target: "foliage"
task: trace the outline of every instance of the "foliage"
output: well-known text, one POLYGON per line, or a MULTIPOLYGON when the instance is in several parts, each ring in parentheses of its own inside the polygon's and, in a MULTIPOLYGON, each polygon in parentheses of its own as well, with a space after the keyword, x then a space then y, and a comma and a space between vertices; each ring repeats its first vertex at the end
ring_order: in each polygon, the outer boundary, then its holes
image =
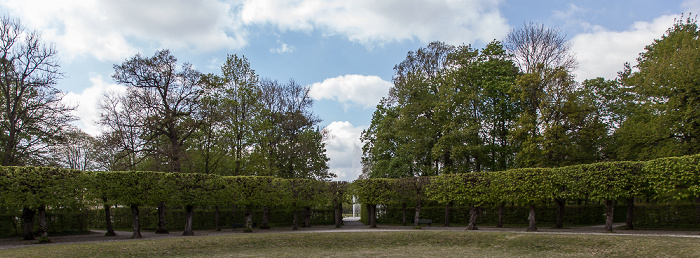
POLYGON ((352 189, 353 195, 357 196, 359 203, 377 205, 375 204, 379 204, 388 203, 392 199, 393 193, 394 195, 392 186, 395 179, 375 178, 369 179, 361 179, 355 180, 352 184, 352 189))
POLYGON ((548 168, 528 168, 526 169, 513 169, 500 172, 489 172, 487 177, 490 177, 490 188, 494 196, 498 196, 501 202, 510 202, 521 205, 532 205, 544 201, 553 200, 555 191, 553 181, 553 170, 548 168))
POLYGON ((660 199, 688 200, 689 198, 700 196, 700 155, 691 155, 689 156, 662 158, 649 161, 644 164, 643 170, 645 175, 655 196, 660 199))
POLYGON ((433 177, 427 191, 429 198, 440 203, 453 203, 463 205, 469 205, 480 206, 484 204, 495 202, 498 199, 492 195, 490 179, 490 173, 482 172, 473 172, 471 173, 449 174, 433 177))

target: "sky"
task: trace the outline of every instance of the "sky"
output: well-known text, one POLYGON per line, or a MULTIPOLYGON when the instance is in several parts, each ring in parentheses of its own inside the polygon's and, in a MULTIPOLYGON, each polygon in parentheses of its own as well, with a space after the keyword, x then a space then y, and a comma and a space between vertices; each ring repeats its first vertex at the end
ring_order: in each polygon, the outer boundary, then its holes
POLYGON ((361 172, 361 131, 369 126, 375 107, 392 86, 393 67, 404 59, 408 53, 435 41, 481 48, 493 40, 502 40, 510 30, 520 27, 526 22, 534 22, 557 28, 569 39, 580 64, 574 75, 578 81, 599 77, 613 79, 627 61, 633 65, 645 46, 660 38, 676 19, 700 13, 700 0, 633 0, 607 1, 597 0, 575 1, 553 0, 531 1, 463 0, 202 0, 0 0, 0 15, 18 18, 27 29, 40 31, 44 42, 53 44, 58 51, 63 78, 55 86, 65 93, 64 102, 78 107, 73 114, 81 119, 74 124, 93 135, 100 135, 98 100, 107 92, 125 90, 112 80, 113 66, 139 53, 151 57, 157 50, 169 49, 180 63, 189 63, 202 73, 220 73, 220 67, 229 54, 245 56, 260 77, 286 82, 291 79, 310 88, 310 94, 314 101, 313 111, 322 121, 320 126, 328 128, 332 136, 327 143, 330 170, 338 176, 335 180, 354 181, 361 172))

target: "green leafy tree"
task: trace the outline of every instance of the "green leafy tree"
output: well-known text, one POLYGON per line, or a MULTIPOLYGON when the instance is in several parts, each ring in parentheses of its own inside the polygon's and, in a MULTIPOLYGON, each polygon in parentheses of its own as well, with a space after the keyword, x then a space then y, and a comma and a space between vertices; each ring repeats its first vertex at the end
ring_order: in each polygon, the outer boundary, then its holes
POLYGON ((163 182, 166 174, 161 172, 97 172, 95 175, 95 180, 108 200, 113 200, 115 204, 127 205, 131 208, 132 214, 132 228, 133 232, 131 238, 142 238, 140 231, 140 214, 139 207, 145 205, 154 205, 167 200, 167 192, 163 182))
POLYGON ((352 183, 353 193, 357 197, 359 202, 367 205, 369 218, 369 226, 372 228, 376 228, 376 208, 378 204, 386 204, 392 199, 394 192, 392 186, 395 179, 375 178, 368 179, 360 179, 356 180, 352 183))
POLYGON ((39 220, 39 226, 38 231, 41 237, 40 242, 50 242, 47 232, 46 209, 51 208, 56 209, 62 207, 82 207, 84 192, 83 180, 81 180, 80 171, 56 168, 32 167, 0 167, 0 181, 3 185, 0 194, 0 200, 4 207, 23 209, 22 218, 24 224, 23 237, 26 241, 35 239, 33 234, 34 216, 38 214, 39 220))
POLYGON ((635 71, 628 67, 621 73, 621 80, 623 84, 633 89, 634 99, 631 116, 626 119, 618 132, 621 156, 628 159, 643 160, 661 157, 695 154, 700 151, 698 136, 700 132, 700 101, 699 97, 700 85, 696 80, 700 74, 700 41, 697 20, 690 18, 685 19, 681 17, 674 24, 662 37, 646 47, 644 52, 639 56, 635 71))
POLYGON ((402 203, 404 207, 403 216, 404 226, 406 222, 406 217, 405 208, 406 204, 410 204, 414 206, 415 210, 413 222, 414 229, 420 229, 419 221, 421 209, 424 202, 428 200, 426 190, 430 185, 432 177, 424 177, 406 177, 393 180, 394 186, 393 190, 394 194, 394 200, 402 203))
POLYGON ((467 227, 468 230, 477 230, 477 220, 480 216, 482 210, 481 206, 485 204, 496 203, 494 197, 489 189, 491 187, 489 174, 484 172, 474 172, 472 173, 449 174, 432 177, 430 186, 428 189, 428 196, 433 200, 443 203, 453 203, 471 206, 469 225, 467 227))
POLYGON ((530 210, 529 217, 529 225, 527 231, 537 231, 536 222, 536 205, 545 201, 554 199, 555 195, 555 191, 553 181, 553 173, 551 169, 545 168, 529 168, 525 169, 513 169, 500 172, 489 172, 491 179, 490 190, 503 201, 514 203, 518 205, 529 206, 530 210))
POLYGON ((601 163, 590 164, 568 167, 564 169, 571 169, 573 175, 579 175, 580 181, 575 182, 571 185, 581 184, 575 187, 579 191, 587 194, 590 199, 597 201, 604 201, 606 208, 606 217, 605 232, 613 232, 613 220, 615 201, 619 199, 629 199, 645 191, 644 177, 641 173, 642 163, 636 162, 603 162, 601 163))

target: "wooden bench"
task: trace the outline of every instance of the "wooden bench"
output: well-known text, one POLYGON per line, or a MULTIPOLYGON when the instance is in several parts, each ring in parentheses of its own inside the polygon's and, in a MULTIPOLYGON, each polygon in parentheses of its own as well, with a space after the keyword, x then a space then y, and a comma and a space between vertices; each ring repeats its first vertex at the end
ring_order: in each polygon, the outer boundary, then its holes
POLYGON ((423 224, 428 224, 430 227, 432 224, 432 219, 419 219, 418 221, 418 225, 423 224))

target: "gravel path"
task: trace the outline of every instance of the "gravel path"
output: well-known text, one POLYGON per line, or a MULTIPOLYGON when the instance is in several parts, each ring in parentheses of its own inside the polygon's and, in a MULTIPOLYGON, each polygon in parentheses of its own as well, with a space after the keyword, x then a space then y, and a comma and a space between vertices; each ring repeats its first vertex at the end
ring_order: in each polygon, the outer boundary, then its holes
MULTIPOLYGON (((672 231, 650 230, 616 230, 615 233, 604 233, 604 224, 599 226, 575 227, 562 229, 540 228, 538 232, 526 232, 526 227, 512 228, 499 228, 488 226, 480 227, 476 232, 512 232, 534 234, 583 234, 610 235, 633 235, 700 238, 700 231, 672 231)), ((294 231, 289 227, 283 227, 266 230, 257 229, 251 234, 280 233, 291 233, 362 232, 403 231, 414 230, 412 226, 397 226, 381 225, 377 228, 372 229, 365 225, 355 219, 345 219, 343 228, 335 228, 334 225, 320 225, 309 228, 304 228, 294 231)), ((59 244, 85 243, 94 242, 121 241, 139 241, 139 239, 130 239, 131 232, 125 231, 118 231, 115 237, 104 237, 105 230, 93 230, 89 233, 80 235, 54 236, 49 238, 53 241, 52 245, 59 244)), ((27 247, 36 245, 37 241, 24 241, 18 237, 14 238, 4 238, 0 239, 0 249, 27 247)), ((225 229, 221 231, 205 230, 195 231, 195 236, 205 236, 247 234, 242 232, 242 228, 234 231, 230 229, 225 229)), ((183 237, 179 231, 172 232, 169 234, 156 234, 151 231, 141 231, 143 239, 157 239, 164 238, 183 237)), ((445 227, 444 226, 423 226, 421 230, 450 231, 462 231, 466 229, 463 226, 455 227, 445 227)), ((623 226, 624 223, 615 224, 615 227, 623 226)))

